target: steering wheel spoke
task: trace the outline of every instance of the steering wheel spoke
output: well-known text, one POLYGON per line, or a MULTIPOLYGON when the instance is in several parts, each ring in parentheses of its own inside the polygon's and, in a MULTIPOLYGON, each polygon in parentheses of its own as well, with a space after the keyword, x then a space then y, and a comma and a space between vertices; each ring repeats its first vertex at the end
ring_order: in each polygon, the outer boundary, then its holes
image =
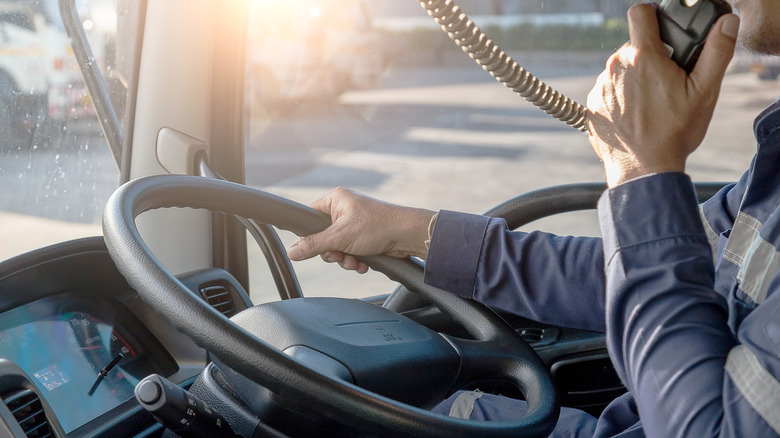
POLYGON ((467 385, 471 385, 484 381, 502 380, 515 384, 529 403, 529 412, 541 406, 545 393, 554 392, 556 388, 546 385, 546 382, 538 382, 531 378, 538 368, 544 366, 539 358, 525 342, 516 342, 505 339, 479 340, 462 339, 444 335, 453 346, 459 354, 461 359, 461 364, 456 382, 456 388, 461 388, 467 385))

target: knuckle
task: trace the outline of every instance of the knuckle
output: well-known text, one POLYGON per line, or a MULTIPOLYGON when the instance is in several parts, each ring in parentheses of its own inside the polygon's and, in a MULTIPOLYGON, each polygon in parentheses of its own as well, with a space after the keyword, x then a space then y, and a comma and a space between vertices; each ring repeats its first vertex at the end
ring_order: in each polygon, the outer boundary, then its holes
POLYGON ((316 242, 314 238, 310 236, 301 239, 299 243, 300 249, 306 254, 312 254, 317 253, 316 248, 316 242))
POLYGON ((354 191, 348 188, 341 186, 337 186, 333 191, 334 194, 342 195, 349 195, 354 194, 354 191))
POLYGON ((612 74, 621 66, 622 62, 621 55, 622 57, 621 51, 619 51, 610 56, 607 62, 606 67, 606 73, 612 74))

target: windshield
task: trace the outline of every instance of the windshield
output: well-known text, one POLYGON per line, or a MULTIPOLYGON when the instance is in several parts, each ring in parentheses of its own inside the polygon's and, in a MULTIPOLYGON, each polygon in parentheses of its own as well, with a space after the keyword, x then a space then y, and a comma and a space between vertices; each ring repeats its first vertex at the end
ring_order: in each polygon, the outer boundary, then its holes
MULTIPOLYGON (((247 55, 247 90, 249 134, 246 143, 246 183, 308 204, 340 185, 389 201, 419 207, 481 213, 503 201, 535 189, 562 184, 604 181, 602 165, 591 149, 586 135, 558 122, 495 81, 454 45, 415 0, 253 1, 247 55)), ((519 63, 553 87, 583 104, 610 54, 628 39, 625 14, 634 1, 563 1, 458 1, 464 12, 519 63)), ((705 146, 690 159, 688 170, 697 181, 733 181, 748 167, 755 145, 750 128, 752 118, 778 95, 777 66, 765 66, 766 60, 739 51, 732 65, 705 146), (761 67, 777 69, 761 76, 756 73, 761 67)), ((294 264, 305 295, 362 296, 389 292, 395 286, 378 273, 361 276, 315 260, 294 264)), ((529 229, 542 229, 566 235, 599 235, 595 212, 564 215, 530 225, 529 229)), ((260 269, 264 264, 259 251, 250 244, 253 301, 276 299, 276 290, 260 269)), ((296 238, 284 236, 288 246, 296 238)))
MULTIPOLYGON (((0 247, 0 260, 46 245, 79 237, 101 235, 100 223, 104 204, 119 182, 119 171, 102 135, 96 114, 60 19, 57 0, 34 1, 0 1, 0 83, 0 163, 0 234, 3 243, 0 247)), ((77 1, 78 10, 98 65, 102 69, 114 96, 122 96, 125 90, 117 76, 110 74, 112 47, 116 26, 116 2, 112 0, 77 1)))

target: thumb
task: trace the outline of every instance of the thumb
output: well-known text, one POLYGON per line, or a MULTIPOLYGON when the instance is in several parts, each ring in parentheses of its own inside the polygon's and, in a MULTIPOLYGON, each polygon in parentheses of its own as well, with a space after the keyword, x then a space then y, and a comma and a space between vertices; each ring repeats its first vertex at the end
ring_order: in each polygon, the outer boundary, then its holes
POLYGON ((694 68, 690 75, 691 80, 696 84, 696 88, 703 90, 718 88, 725 74, 726 69, 734 53, 735 45, 740 22, 738 17, 733 14, 726 14, 718 20, 709 33, 706 43, 694 68))
POLYGON ((299 261, 308 259, 332 249, 327 247, 325 243, 326 239, 324 235, 327 231, 303 237, 297 242, 296 242, 287 249, 287 257, 294 261, 299 261))

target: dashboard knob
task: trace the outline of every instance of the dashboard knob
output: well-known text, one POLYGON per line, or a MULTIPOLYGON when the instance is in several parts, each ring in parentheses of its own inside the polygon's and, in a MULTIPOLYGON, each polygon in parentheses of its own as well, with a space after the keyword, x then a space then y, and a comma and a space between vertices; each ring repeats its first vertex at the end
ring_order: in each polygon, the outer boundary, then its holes
POLYGON ((184 438, 231 438, 238 437, 227 422, 220 414, 209 407, 204 401, 199 399, 188 391, 176 385, 159 375, 153 374, 146 377, 136 385, 135 392, 136 399, 143 408, 151 413, 159 423, 184 438))
POLYGON ((153 404, 157 402, 160 398, 162 394, 162 390, 160 386, 157 382, 150 380, 146 380, 140 383, 136 390, 136 394, 138 398, 142 403, 149 404, 153 404))

